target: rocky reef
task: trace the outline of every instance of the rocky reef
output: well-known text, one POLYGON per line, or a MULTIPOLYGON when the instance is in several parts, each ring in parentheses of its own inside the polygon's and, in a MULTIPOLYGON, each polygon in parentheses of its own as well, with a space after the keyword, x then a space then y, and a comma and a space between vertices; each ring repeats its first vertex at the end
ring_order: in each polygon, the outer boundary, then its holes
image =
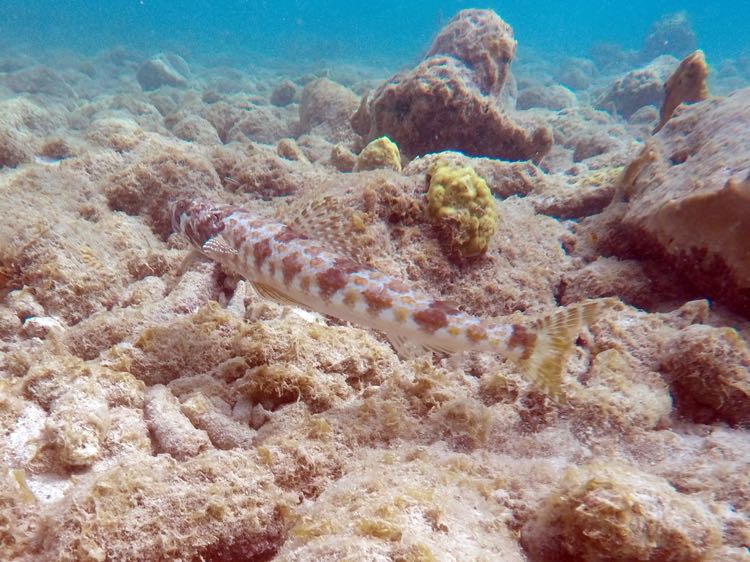
POLYGON ((90 57, 55 52, 42 59, 16 53, 0 66, 0 558, 11 561, 276 560, 739 561, 747 560, 750 541, 750 273, 747 236, 750 231, 750 88, 733 88, 738 76, 716 74, 709 94, 694 85, 694 65, 669 58, 669 71, 644 71, 664 62, 599 47, 607 65, 579 58, 550 62, 532 55, 513 62, 516 46, 510 26, 489 10, 465 10, 448 22, 416 67, 408 71, 343 65, 230 68, 169 53, 148 56, 116 48, 90 57), (504 356, 488 353, 399 355, 385 334, 267 298, 236 273, 195 255, 170 222, 172 202, 200 197, 289 223, 308 236, 487 322, 507 323, 520 338, 561 307, 606 297, 606 305, 582 327, 564 364, 560 397, 548 395, 504 356), (654 135, 664 99, 672 107, 654 135))

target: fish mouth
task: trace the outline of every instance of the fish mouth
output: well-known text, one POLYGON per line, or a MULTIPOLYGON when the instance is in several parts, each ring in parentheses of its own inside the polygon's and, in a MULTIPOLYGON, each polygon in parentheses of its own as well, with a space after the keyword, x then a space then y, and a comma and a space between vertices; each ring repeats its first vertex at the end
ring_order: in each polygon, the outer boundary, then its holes
POLYGON ((183 232, 183 218, 186 218, 190 216, 190 210, 194 202, 190 200, 179 200, 170 204, 170 213, 172 230, 176 232, 183 232))

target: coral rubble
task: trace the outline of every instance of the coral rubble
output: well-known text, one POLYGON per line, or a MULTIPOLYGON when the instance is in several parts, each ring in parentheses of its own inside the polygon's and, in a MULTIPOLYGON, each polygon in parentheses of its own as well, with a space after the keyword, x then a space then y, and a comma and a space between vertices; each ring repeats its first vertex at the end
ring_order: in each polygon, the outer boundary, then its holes
POLYGON ((750 546, 750 332, 750 89, 734 88, 746 65, 742 58, 723 63, 711 90, 733 94, 701 100, 705 65, 692 54, 662 87, 678 60, 662 56, 692 46, 685 20, 665 20, 651 31, 641 56, 614 46, 598 45, 588 59, 525 54, 510 67, 517 47, 510 26, 489 10, 464 10, 447 23, 417 66, 386 80, 394 68, 292 61, 271 68, 258 61, 231 68, 237 53, 213 59, 112 49, 90 57, 53 51, 41 61, 11 49, 0 61, 0 465, 0 558, 10 562, 164 560, 338 560, 679 561, 747 560, 750 546), (532 338, 544 317, 592 298, 607 298, 574 338, 549 343, 568 350, 558 397, 539 387, 500 355, 476 352, 452 356, 395 350, 386 334, 303 310, 211 261, 196 257, 171 223, 174 201, 195 198, 233 206, 288 225, 281 236, 308 237, 345 254, 342 267, 382 271, 488 323, 500 322, 515 339, 532 338), (663 98, 662 127, 652 135, 663 98))

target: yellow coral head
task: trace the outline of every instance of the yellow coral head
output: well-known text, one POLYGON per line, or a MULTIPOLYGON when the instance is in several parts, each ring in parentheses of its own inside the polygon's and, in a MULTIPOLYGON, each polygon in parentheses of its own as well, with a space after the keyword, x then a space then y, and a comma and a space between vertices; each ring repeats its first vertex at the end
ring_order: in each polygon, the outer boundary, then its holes
POLYGON ((491 238, 496 230, 497 215, 493 196, 485 181, 471 167, 452 164, 439 160, 430 166, 427 173, 429 185, 427 196, 427 215, 440 232, 449 252, 465 258, 480 256, 486 252, 491 238))

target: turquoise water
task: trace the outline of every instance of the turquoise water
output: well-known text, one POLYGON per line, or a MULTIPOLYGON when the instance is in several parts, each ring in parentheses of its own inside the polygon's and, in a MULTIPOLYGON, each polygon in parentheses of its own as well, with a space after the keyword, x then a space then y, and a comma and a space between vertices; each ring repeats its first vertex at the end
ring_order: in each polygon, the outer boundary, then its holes
POLYGON ((225 53, 260 53, 272 56, 312 58, 396 59, 404 62, 419 56, 437 30, 458 10, 470 7, 491 7, 512 26, 522 48, 584 56, 595 42, 617 43, 628 49, 638 49, 650 25, 664 13, 686 11, 698 38, 698 44, 714 62, 750 51, 750 2, 649 1, 645 0, 570 2, 521 0, 481 3, 459 1, 407 2, 345 2, 338 0, 256 1, 252 0, 192 1, 137 0, 87 2, 72 0, 39 1, 19 0, 1 0, 0 5, 0 48, 6 51, 14 46, 34 50, 40 47, 61 47, 93 52, 121 44, 152 53, 169 47, 191 55, 225 53))

